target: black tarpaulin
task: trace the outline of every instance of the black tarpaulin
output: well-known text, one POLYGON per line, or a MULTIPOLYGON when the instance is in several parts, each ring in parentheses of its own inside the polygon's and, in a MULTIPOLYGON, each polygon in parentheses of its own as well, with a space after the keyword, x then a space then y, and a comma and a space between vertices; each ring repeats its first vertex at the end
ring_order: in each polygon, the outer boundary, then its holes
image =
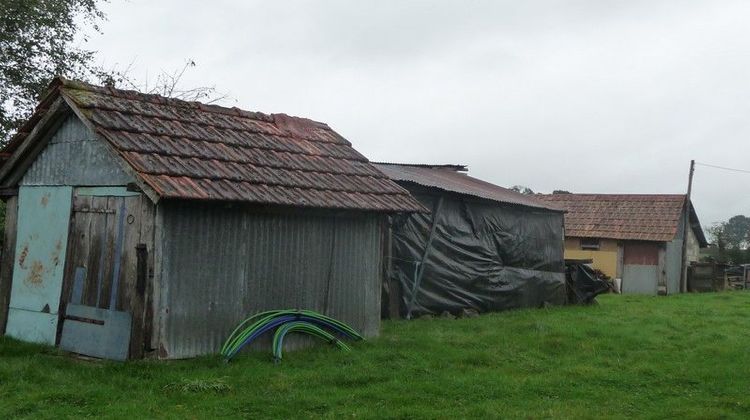
POLYGON ((392 261, 391 280, 401 285, 402 315, 436 314, 446 311, 454 313, 470 308, 481 312, 540 306, 544 304, 564 304, 566 300, 563 248, 563 213, 559 212, 481 200, 442 191, 427 194, 412 191, 422 204, 432 210, 432 214, 414 214, 403 220, 395 220, 392 229, 392 261))
POLYGON ((610 287, 605 280, 598 278, 594 270, 587 264, 573 260, 566 261, 566 279, 568 286, 568 302, 572 304, 592 304, 597 295, 609 291, 610 287))

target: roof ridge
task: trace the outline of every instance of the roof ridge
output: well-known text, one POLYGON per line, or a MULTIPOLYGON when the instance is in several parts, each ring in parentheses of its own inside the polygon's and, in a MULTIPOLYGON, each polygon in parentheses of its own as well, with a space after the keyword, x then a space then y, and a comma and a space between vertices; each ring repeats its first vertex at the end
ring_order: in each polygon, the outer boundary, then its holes
POLYGON ((101 86, 81 81, 56 77, 50 85, 51 89, 58 88, 85 91, 91 91, 102 94, 159 105, 178 106, 225 115, 240 117, 272 123, 276 124, 279 119, 288 118, 306 122, 314 125, 318 128, 333 131, 331 127, 326 123, 310 119, 305 117, 293 116, 283 113, 273 113, 269 114, 257 111, 250 111, 235 107, 226 107, 214 104, 209 104, 198 101, 190 101, 161 95, 153 93, 146 93, 131 89, 125 89, 108 86, 101 86))
POLYGON ((425 168, 434 169, 452 169, 458 172, 468 172, 468 166, 460 164, 422 164, 406 163, 384 162, 379 162, 371 161, 371 163, 381 165, 397 166, 410 167, 425 168))
MULTIPOLYGON (((209 124, 192 121, 186 118, 163 117, 137 111, 129 111, 128 115, 134 115, 140 117, 160 120, 164 120, 182 123, 194 124, 203 127, 210 127, 226 130, 239 131, 226 125, 214 124, 209 124)), ((298 134, 288 131, 279 130, 279 133, 273 133, 265 131, 256 131, 248 129, 246 130, 240 130, 258 134, 275 136, 293 139, 297 139, 301 138, 307 141, 326 144, 344 145, 341 143, 322 140, 313 136, 303 135, 298 134)), ((122 115, 125 115, 121 110, 114 107, 100 106, 93 107, 81 105, 76 102, 77 106, 83 109, 89 109, 94 108, 108 112, 115 112, 122 115)), ((161 133, 150 133, 156 135, 181 138, 196 139, 194 137, 179 135, 173 135, 161 133)), ((117 131, 132 132, 140 132, 121 128, 116 128, 117 131)), ((335 133, 330 127, 326 129, 335 133)), ((115 128, 107 127, 110 130, 115 128)), ((283 115, 281 114, 271 114, 274 115, 283 115)), ((300 118, 298 117, 289 117, 292 118, 300 118)))
POLYGON ((608 196, 613 197, 617 196, 626 197, 652 197, 656 196, 673 197, 683 197, 687 195, 684 193, 573 193, 569 193, 539 193, 536 195, 543 196, 552 197, 579 196, 577 197, 586 196, 608 196))

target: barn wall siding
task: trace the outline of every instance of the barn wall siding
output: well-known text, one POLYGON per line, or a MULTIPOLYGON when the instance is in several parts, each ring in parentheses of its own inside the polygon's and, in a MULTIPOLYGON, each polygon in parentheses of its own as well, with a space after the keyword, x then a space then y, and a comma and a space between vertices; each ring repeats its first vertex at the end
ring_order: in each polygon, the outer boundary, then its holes
POLYGON ((134 180, 127 175, 116 161, 108 146, 101 141, 96 139, 88 128, 76 116, 71 116, 66 119, 41 153, 29 168, 19 184, 28 186, 43 185, 101 186, 118 185, 125 185, 134 180))
POLYGON ((212 205, 163 204, 163 228, 164 242, 161 280, 160 311, 163 318, 159 356, 165 358, 183 358, 217 352, 236 324, 250 315, 264 310, 298 308, 315 310, 348 323, 367 336, 376 336, 379 331, 381 279, 381 221, 378 216, 338 217, 320 215, 264 214, 212 205))

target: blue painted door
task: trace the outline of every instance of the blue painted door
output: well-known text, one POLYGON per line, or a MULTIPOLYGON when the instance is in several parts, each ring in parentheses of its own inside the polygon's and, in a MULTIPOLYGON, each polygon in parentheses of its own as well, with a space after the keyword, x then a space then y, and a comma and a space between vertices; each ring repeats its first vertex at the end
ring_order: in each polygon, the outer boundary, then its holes
POLYGON ((59 308, 62 287, 71 210, 72 188, 64 186, 48 187, 19 187, 17 238, 8 319, 6 330, 7 335, 26 341, 54 345, 56 340, 59 308))

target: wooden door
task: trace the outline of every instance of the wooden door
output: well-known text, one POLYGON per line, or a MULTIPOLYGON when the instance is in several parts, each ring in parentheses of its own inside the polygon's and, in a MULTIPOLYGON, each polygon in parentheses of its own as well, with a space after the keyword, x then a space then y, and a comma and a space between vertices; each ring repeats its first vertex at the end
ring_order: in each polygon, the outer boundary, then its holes
POLYGON ((151 203, 141 194, 129 192, 119 188, 76 188, 73 193, 71 224, 62 303, 63 308, 72 300, 79 300, 79 304, 98 308, 129 312, 133 320, 130 342, 130 358, 137 358, 143 355, 145 328, 144 324, 146 280, 138 272, 139 253, 150 251, 152 230, 151 203), (82 277, 81 287, 76 286, 76 276, 82 277))

